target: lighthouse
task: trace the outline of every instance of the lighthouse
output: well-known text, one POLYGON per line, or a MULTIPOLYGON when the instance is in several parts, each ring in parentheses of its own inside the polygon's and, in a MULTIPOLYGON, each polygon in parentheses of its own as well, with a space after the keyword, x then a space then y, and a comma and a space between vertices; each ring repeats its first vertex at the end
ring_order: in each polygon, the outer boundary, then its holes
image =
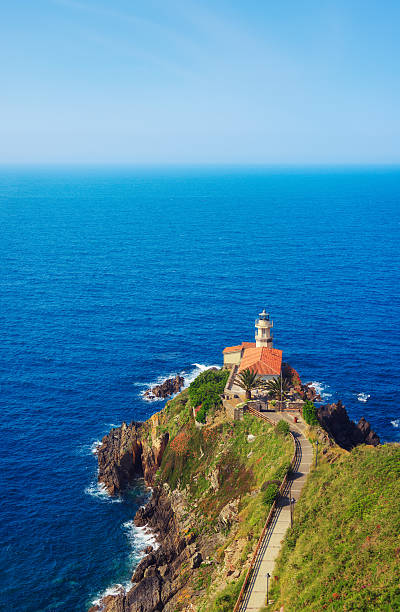
POLYGON ((255 326, 256 330, 255 333, 256 347, 262 347, 273 348, 273 336, 271 330, 273 326, 273 322, 270 318, 269 314, 264 309, 259 315, 255 322, 255 326))

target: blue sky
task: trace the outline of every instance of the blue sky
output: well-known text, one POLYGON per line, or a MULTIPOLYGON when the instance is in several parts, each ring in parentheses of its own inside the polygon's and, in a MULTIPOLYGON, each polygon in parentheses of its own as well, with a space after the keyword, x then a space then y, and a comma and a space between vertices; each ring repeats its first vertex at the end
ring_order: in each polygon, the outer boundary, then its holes
POLYGON ((127 0, 17 0, 3 3, 0 24, 0 163, 118 163, 339 164, 400 163, 400 1, 318 0, 249 0, 179 1, 127 0))

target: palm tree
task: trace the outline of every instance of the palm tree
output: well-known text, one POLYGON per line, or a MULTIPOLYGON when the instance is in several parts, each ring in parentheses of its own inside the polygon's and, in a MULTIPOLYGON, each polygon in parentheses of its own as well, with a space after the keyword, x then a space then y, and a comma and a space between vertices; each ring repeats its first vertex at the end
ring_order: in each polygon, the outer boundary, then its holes
POLYGON ((257 373, 248 368, 241 372, 235 382, 240 387, 245 390, 246 394, 246 399, 251 399, 251 390, 260 387, 261 383, 257 377, 257 373))
POLYGON ((279 377, 269 380, 265 383, 265 387, 270 395, 279 399, 282 397, 283 400, 288 394, 290 387, 290 382, 288 378, 279 376, 279 377))

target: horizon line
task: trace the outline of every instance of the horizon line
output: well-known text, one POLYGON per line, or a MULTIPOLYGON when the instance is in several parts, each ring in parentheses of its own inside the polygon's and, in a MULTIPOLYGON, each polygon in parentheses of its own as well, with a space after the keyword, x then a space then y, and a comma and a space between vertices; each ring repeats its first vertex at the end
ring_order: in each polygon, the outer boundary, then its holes
POLYGON ((115 162, 97 161, 81 161, 77 162, 63 161, 27 161, 25 162, 0 162, 0 168, 49 167, 72 167, 76 168, 83 167, 115 167, 138 168, 257 168, 261 169, 298 168, 386 168, 400 169, 400 162, 308 162, 304 163, 294 162, 141 162, 119 161, 115 162))

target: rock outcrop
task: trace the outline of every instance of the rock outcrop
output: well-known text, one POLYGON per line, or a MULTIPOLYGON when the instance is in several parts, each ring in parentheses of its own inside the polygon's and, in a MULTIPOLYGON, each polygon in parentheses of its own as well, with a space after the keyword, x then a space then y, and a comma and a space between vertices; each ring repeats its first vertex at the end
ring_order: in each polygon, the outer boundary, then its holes
POLYGON ((103 438, 102 443, 97 450, 98 465, 99 469, 98 479, 112 496, 124 490, 137 476, 143 476, 147 485, 152 486, 156 472, 161 463, 163 453, 168 443, 168 433, 153 437, 148 424, 152 425, 152 418, 145 424, 133 422, 129 425, 123 423, 120 428, 113 429, 103 438))
MULTIPOLYGON (((176 490, 172 492, 165 483, 163 487, 155 487, 151 498, 145 507, 140 508, 135 517, 135 525, 140 526, 145 526, 157 535, 160 542, 159 548, 151 550, 139 563, 132 576, 132 587, 127 591, 122 592, 116 595, 104 597, 99 604, 91 607, 89 612, 154 612, 161 610, 168 612, 174 612, 177 608, 176 596, 185 586, 183 567, 198 568, 202 562, 204 551, 209 549, 211 545, 207 538, 198 542, 187 521, 187 509, 184 494, 176 490)), ((214 534, 212 548, 218 543, 218 534, 214 534)))
POLYGON ((299 373, 289 364, 284 362, 282 364, 282 375, 290 381, 290 386, 300 395, 301 399, 305 401, 307 400, 319 402, 323 400, 312 385, 312 383, 302 383, 299 373))
POLYGON ((351 421, 344 406, 340 400, 335 404, 330 404, 317 408, 317 417, 321 425, 335 441, 338 445, 347 450, 350 450, 360 444, 368 444, 376 446, 380 443, 380 438, 371 428, 369 423, 362 417, 358 424, 351 421))
POLYGON ((312 401, 321 402, 322 400, 321 396, 320 395, 315 389, 312 384, 312 383, 301 384, 301 391, 300 391, 302 398, 304 401, 308 400, 312 401))
POLYGON ((167 398, 179 392, 183 388, 184 384, 184 379, 181 375, 177 375, 174 377, 166 380, 162 383, 151 388, 145 391, 144 397, 148 399, 162 399, 167 398))
MULTIPOLYGON (((178 490, 171 491, 166 483, 162 487, 154 486, 151 499, 146 506, 139 509, 134 520, 136 525, 141 527, 145 526, 156 536, 161 545, 156 549, 149 547, 145 552, 147 553, 136 568, 132 577, 132 586, 127 592, 122 588, 120 593, 104 597, 99 604, 92 606, 89 612, 154 612, 161 609, 170 612, 176 611, 176 602, 173 597, 185 586, 182 567, 198 568, 207 552, 214 547, 214 542, 219 543, 218 534, 205 538, 195 543, 194 524, 187 512, 187 501, 184 493, 178 490)), ((147 485, 153 486, 156 472, 161 463, 164 451, 168 443, 168 433, 157 434, 160 422, 160 412, 156 414, 144 423, 122 424, 120 428, 113 429, 103 439, 97 453, 99 469, 99 481, 106 487, 108 492, 113 495, 121 491, 133 481, 138 475, 143 476, 147 485)))

